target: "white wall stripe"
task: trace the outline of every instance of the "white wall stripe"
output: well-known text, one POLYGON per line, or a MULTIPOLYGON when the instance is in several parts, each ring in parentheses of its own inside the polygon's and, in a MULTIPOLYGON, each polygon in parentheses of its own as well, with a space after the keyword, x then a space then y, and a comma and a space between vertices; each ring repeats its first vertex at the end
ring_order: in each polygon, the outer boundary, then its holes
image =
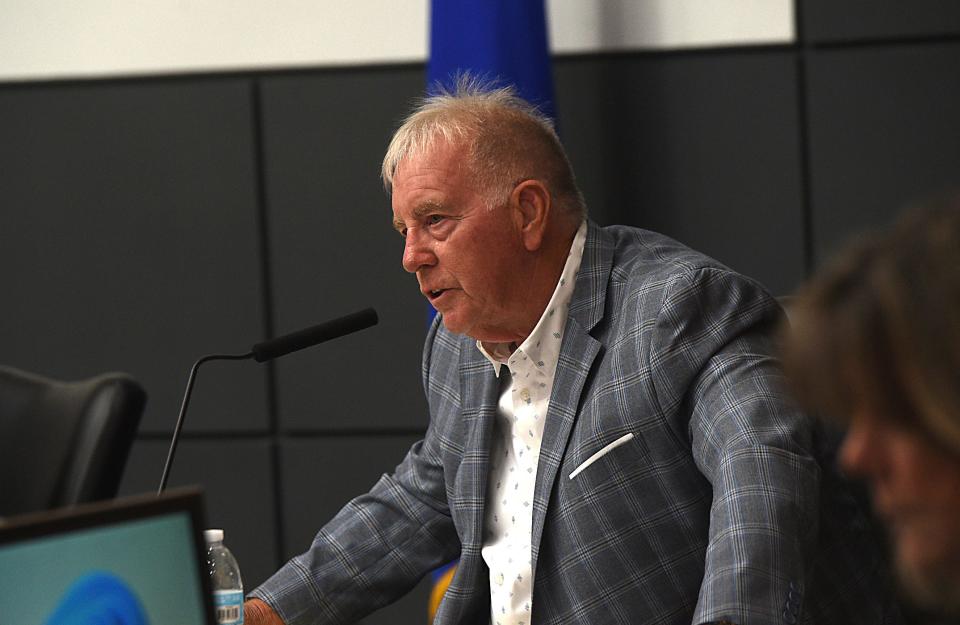
POLYGON ((791 0, 548 0, 552 48, 555 53, 590 52, 614 50, 663 49, 790 43, 795 40, 794 7, 791 0))
MULTIPOLYGON (((428 0, 224 0, 141 0, 130 2, 111 0, 5 0, 0 3, 0 81, 324 66, 424 61, 428 46, 428 0)), ((552 46, 555 53, 586 53, 599 51, 788 43, 794 40, 793 0, 547 0, 552 46)))

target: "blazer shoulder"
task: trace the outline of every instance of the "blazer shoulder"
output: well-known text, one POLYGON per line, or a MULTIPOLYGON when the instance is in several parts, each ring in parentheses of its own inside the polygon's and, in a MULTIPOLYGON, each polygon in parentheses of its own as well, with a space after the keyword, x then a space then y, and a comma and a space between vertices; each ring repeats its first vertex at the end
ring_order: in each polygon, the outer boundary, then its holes
POLYGON ((716 318, 735 313, 738 317, 749 311, 758 312, 760 319, 775 315, 781 308, 761 283, 737 272, 720 262, 665 235, 637 228, 615 226, 603 229, 605 243, 613 247, 611 272, 606 291, 608 313, 625 323, 646 325, 666 314, 671 317, 702 316, 716 318))
POLYGON ((689 276, 701 269, 710 268, 726 271, 733 271, 718 261, 679 242, 663 234, 638 228, 622 226, 611 226, 604 229, 614 247, 613 262, 613 275, 616 280, 634 280, 641 278, 665 280, 673 276, 689 276))

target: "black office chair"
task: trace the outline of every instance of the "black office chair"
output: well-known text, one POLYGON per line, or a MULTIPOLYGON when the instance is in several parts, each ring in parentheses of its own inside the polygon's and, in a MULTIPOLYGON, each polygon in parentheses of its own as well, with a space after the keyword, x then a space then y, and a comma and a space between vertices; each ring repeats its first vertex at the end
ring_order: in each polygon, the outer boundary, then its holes
POLYGON ((141 418, 147 395, 140 385, 126 374, 110 373, 77 382, 61 382, 0 365, 0 517, 109 498, 116 495, 124 467, 141 418))

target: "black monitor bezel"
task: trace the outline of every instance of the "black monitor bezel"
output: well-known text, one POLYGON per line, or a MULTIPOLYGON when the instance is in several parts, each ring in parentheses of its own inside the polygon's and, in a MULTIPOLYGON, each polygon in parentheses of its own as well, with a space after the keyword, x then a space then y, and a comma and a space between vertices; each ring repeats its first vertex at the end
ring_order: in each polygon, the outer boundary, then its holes
POLYGON ((207 625, 216 625, 210 578, 204 568, 206 548, 203 538, 203 531, 206 525, 202 489, 195 487, 170 489, 161 495, 140 495, 27 514, 0 520, 0 547, 7 544, 71 533, 91 528, 104 527, 133 520, 144 519, 174 513, 188 513, 192 527, 192 533, 196 555, 197 576, 200 580, 202 598, 207 625))

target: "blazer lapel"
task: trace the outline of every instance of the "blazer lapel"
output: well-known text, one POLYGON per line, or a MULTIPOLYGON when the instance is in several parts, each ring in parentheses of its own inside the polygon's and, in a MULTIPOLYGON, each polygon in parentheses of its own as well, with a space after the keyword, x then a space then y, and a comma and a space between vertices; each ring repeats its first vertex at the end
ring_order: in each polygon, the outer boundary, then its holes
POLYGON ((457 474, 455 491, 458 495, 459 503, 468 520, 465 534, 462 538, 462 558, 469 555, 479 556, 482 545, 486 490, 488 478, 491 440, 498 398, 499 383, 490 364, 469 340, 465 340, 461 353, 460 375, 461 391, 461 415, 464 421, 465 443, 461 465, 457 474))
POLYGON ((605 239, 603 231, 593 222, 588 222, 587 237, 566 324, 542 440, 535 487, 532 534, 532 564, 535 571, 551 493, 578 413, 580 397, 594 360, 601 350, 601 344, 589 334, 604 315, 605 294, 612 264, 613 244, 605 239))

